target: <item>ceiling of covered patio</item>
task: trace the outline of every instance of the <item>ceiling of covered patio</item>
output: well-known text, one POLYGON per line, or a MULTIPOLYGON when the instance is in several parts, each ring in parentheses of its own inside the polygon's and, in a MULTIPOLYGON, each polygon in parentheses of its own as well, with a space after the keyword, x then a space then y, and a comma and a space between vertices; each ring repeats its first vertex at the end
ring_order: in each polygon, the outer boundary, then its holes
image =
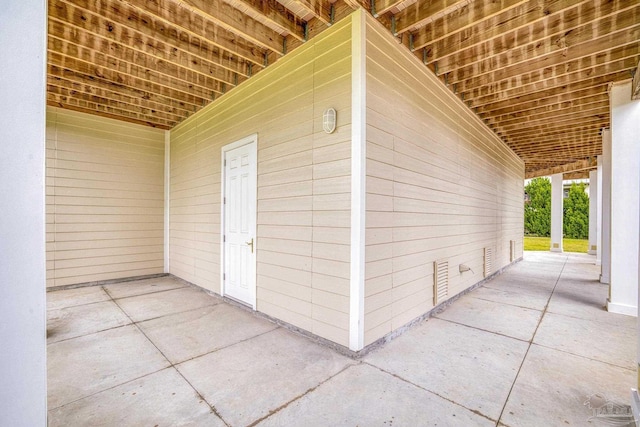
POLYGON ((601 129, 610 125, 608 85, 632 78, 640 60, 640 0, 312 0, 49 0, 48 43, 48 104, 165 129, 169 129, 272 64, 362 5, 395 35, 403 48, 411 50, 429 69, 525 161, 526 177, 566 172, 577 178, 596 166, 595 156, 602 154, 601 129))

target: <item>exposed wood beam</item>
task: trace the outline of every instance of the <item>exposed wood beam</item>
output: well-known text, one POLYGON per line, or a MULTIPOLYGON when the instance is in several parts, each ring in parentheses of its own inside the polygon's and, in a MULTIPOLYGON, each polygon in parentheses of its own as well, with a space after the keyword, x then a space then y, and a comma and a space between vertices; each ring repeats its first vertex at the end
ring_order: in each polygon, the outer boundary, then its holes
POLYGON ((518 154, 530 160, 534 156, 539 156, 543 150, 556 150, 554 159, 558 159, 558 156, 562 156, 562 150, 581 149, 579 150, 592 148, 600 155, 602 148, 601 142, 598 142, 601 138, 598 132, 592 132, 583 136, 572 138, 565 138, 561 135, 554 138, 548 137, 547 139, 535 142, 530 142, 525 146, 512 147, 518 154))
MULTIPOLYGON (((447 74, 447 79, 450 84, 466 79, 483 75, 487 75, 487 82, 501 80, 528 72, 528 70, 562 64, 610 50, 612 46, 620 46, 630 44, 637 44, 640 37, 640 24, 635 21, 633 26, 597 37, 587 39, 582 43, 574 45, 566 45, 562 48, 545 44, 538 47, 534 44, 515 49, 513 53, 507 52, 496 57, 457 69, 447 74)), ((570 33, 566 38, 583 38, 583 33, 573 37, 570 33)), ((558 44, 563 45, 564 40, 558 40, 558 44)))
POLYGON ((253 17, 255 19, 261 19, 267 22, 272 26, 278 27, 283 31, 294 37, 301 42, 305 40, 305 30, 306 22, 298 17, 275 0, 227 0, 229 4, 253 17))
POLYGON ((534 161, 530 160, 525 156, 521 158, 525 161, 525 168, 529 171, 535 169, 539 169, 546 166, 541 166, 539 165, 554 166, 559 164, 555 162, 555 160, 562 162, 560 164, 575 162, 588 157, 596 157, 602 153, 598 152, 589 149, 585 150, 579 149, 574 151, 560 150, 556 148, 555 152, 553 149, 540 152, 540 157, 538 159, 546 157, 555 159, 552 161, 546 162, 534 161))
POLYGON ((596 168, 592 168, 592 169, 574 172, 567 173, 563 174, 563 180, 588 179, 589 177, 589 173, 590 171, 595 169, 596 168))
POLYGON ((179 74, 178 69, 187 70, 232 85, 246 80, 246 76, 228 70, 219 65, 194 56, 187 52, 175 50, 171 51, 169 46, 149 39, 142 35, 140 39, 125 36, 118 32, 118 36, 104 31, 103 27, 95 27, 96 34, 72 23, 60 21, 52 17, 49 21, 49 36, 60 39, 101 52, 106 52, 121 59, 129 58, 146 57, 158 63, 156 67, 169 70, 171 74, 179 74))
POLYGON ((552 141, 558 141, 563 143, 563 145, 586 138, 589 139, 600 135, 600 128, 589 126, 583 126, 579 125, 549 131, 535 133, 528 136, 521 137, 509 144, 511 147, 518 148, 526 148, 534 144, 543 144, 552 141))
POLYGON ((583 7, 577 7, 569 9, 548 17, 534 24, 483 42, 477 45, 466 48, 460 46, 446 56, 441 56, 437 61, 439 73, 444 74, 460 68, 469 66, 475 63, 487 63, 492 62, 511 65, 559 50, 564 50, 599 37, 610 32, 614 29, 618 31, 637 24, 640 13, 640 4, 633 7, 633 3, 629 2, 625 3, 627 7, 623 8, 609 1, 604 8, 596 8, 591 1, 583 7))
POLYGON ((133 112, 115 109, 111 107, 75 98, 66 97, 55 94, 47 93, 47 104, 49 105, 86 113, 93 114, 118 120, 164 129, 171 129, 175 124, 161 121, 150 121, 133 112))
POLYGON ((526 104, 540 99, 542 104, 544 100, 549 99, 547 103, 554 103, 558 100, 566 100, 572 98, 572 93, 580 91, 582 95, 594 95, 602 92, 602 85, 606 85, 611 82, 629 78, 628 72, 621 72, 613 74, 597 77, 593 79, 583 81, 528 94, 507 99, 501 99, 497 96, 493 97, 485 97, 480 100, 472 100, 471 105, 478 108, 479 113, 512 106, 519 104, 526 104), (583 91, 591 91, 591 93, 587 93, 583 91), (559 97, 551 99, 553 97, 559 97))
POLYGON ((579 105, 563 108, 555 108, 536 114, 532 110, 527 113, 523 113, 515 117, 507 117, 500 116, 487 120, 492 125, 496 125, 503 129, 507 129, 511 126, 526 126, 541 122, 552 120, 557 121, 564 121, 569 117, 579 117, 586 114, 596 114, 609 109, 609 101, 605 99, 599 102, 579 105))
MULTIPOLYGON (((478 13, 476 20, 462 31, 453 31, 445 37, 435 40, 430 40, 426 36, 430 31, 419 29, 413 36, 415 50, 425 48, 427 52, 427 61, 431 63, 463 50, 492 42, 497 39, 502 40, 509 35, 531 27, 542 21, 547 21, 561 12, 585 3, 593 3, 593 0, 544 0, 542 1, 532 1, 504 10, 490 17, 486 17, 478 13)), ((457 17, 449 16, 446 21, 454 21, 457 17)), ((483 2, 476 2, 477 5, 483 5, 483 2)), ((597 0, 604 3, 609 0, 597 0)))
POLYGON ((551 98, 558 101, 554 102, 548 99, 539 99, 525 104, 513 105, 503 108, 490 111, 480 112, 479 115, 482 119, 490 119, 495 116, 502 115, 508 115, 518 113, 526 114, 528 111, 535 110, 539 111, 545 108, 552 108, 556 105, 567 106, 577 105, 583 102, 594 102, 605 99, 608 99, 607 86, 603 84, 597 92, 592 88, 582 91, 573 92, 573 96, 559 98, 557 96, 551 98))
MULTIPOLYGON (((482 33, 503 23, 511 21, 523 14, 526 9, 539 7, 537 3, 530 7, 530 2, 513 1, 509 2, 503 2, 497 1, 493 2, 475 1, 470 4, 462 7, 445 16, 441 17, 423 26, 412 33, 414 46, 417 49, 463 32, 467 37, 472 37, 475 31, 482 33)), ((554 0, 554 2, 575 1, 573 0, 554 0)))
POLYGON ((77 54, 63 53, 49 49, 48 52, 49 62, 54 65, 63 66, 67 68, 74 69, 70 64, 69 60, 75 64, 84 63, 86 67, 96 67, 109 72, 113 81, 121 81, 124 76, 129 77, 141 82, 149 82, 173 91, 177 94, 190 95, 209 101, 218 94, 224 93, 225 89, 223 84, 216 82, 209 88, 204 83, 198 84, 197 80, 192 83, 188 81, 163 74, 131 64, 119 61, 101 53, 82 48, 79 48, 77 54))
POLYGON ((606 105, 608 108, 608 97, 606 92, 598 95, 577 99, 573 99, 568 101, 549 105, 522 111, 510 112, 502 114, 495 114, 483 116, 486 121, 491 124, 498 122, 501 123, 506 123, 510 121, 521 120, 525 120, 543 116, 561 113, 573 109, 594 105, 606 105))
MULTIPOLYGON (((471 0, 434 0, 432 1, 419 1, 409 6, 393 16, 395 23, 394 29, 392 25, 392 31, 395 35, 399 35, 413 28, 418 28, 436 20, 436 19, 446 16, 471 3, 471 0)), ((513 3, 523 3, 526 1, 520 0, 498 0, 501 6, 506 7, 513 3)))
MULTIPOLYGON (((203 18, 205 22, 211 22, 220 27, 264 49, 268 49, 277 54, 283 55, 283 43, 284 37, 277 32, 243 13, 220 0, 169 0, 169 1, 187 9, 197 15, 203 18)), ((159 2, 159 8, 167 8, 167 4, 162 5, 162 0, 154 0, 159 2)))
POLYGON ((101 88, 95 85, 81 83, 58 76, 52 73, 48 73, 47 80, 48 85, 53 86, 75 92, 112 100, 153 111, 158 111, 175 115, 183 118, 193 111, 182 108, 175 107, 168 103, 160 103, 139 97, 131 96, 122 92, 117 92, 113 90, 101 88))
POLYGON ((371 12, 374 17, 379 17, 385 14, 395 7, 402 3, 405 0, 371 0, 371 12))
POLYGON ((597 166, 597 159, 591 158, 576 162, 563 165, 552 168, 533 171, 525 175, 526 179, 541 176, 546 176, 555 174, 560 173, 566 173, 579 171, 587 169, 592 169, 597 166))
POLYGON ((640 53, 640 44, 637 45, 629 45, 621 50, 611 51, 605 54, 588 57, 569 63, 533 71, 526 74, 513 77, 509 79, 480 86, 473 87, 471 81, 467 80, 456 85, 457 93, 462 94, 467 101, 497 94, 506 99, 556 87, 591 79, 601 76, 614 74, 623 71, 632 69, 637 57, 640 53), (467 86, 472 88, 467 90, 467 86))
POLYGON ((307 12, 314 15, 319 21, 323 22, 327 26, 331 25, 331 3, 327 0, 293 0, 296 4, 303 8, 307 12))
MULTIPOLYGON (((263 66, 265 52, 259 46, 241 39, 236 35, 197 15, 192 14, 186 9, 166 0, 122 0, 127 6, 119 13, 123 13, 130 18, 138 14, 140 18, 154 20, 156 26, 169 26, 206 41, 237 56, 258 66, 263 66)), ((86 1, 93 1, 97 3, 101 0, 82 0, 86 1)))
POLYGON ((517 126, 504 131, 499 130, 497 133, 506 137, 510 140, 530 136, 534 136, 544 134, 553 131, 561 133, 567 131, 572 126, 593 126, 597 128, 606 127, 609 123, 609 118, 608 113, 605 115, 595 115, 581 118, 574 120, 569 124, 563 122, 555 121, 533 127, 517 126))
POLYGON ((85 62, 105 67, 161 84, 167 84, 171 87, 181 88, 188 93, 195 93, 199 89, 201 94, 206 94, 210 97, 212 92, 222 93, 222 87, 224 83, 207 76, 195 73, 187 69, 174 67, 161 67, 158 61, 154 61, 144 54, 136 54, 130 58, 119 54, 120 50, 107 50, 117 55, 103 54, 101 50, 95 50, 81 45, 77 45, 51 35, 48 38, 48 50, 65 56, 76 58, 85 62))
MULTIPOLYGON (((205 40, 193 37, 178 30, 163 27, 157 31, 150 17, 143 21, 139 13, 131 12, 130 19, 106 6, 100 9, 100 14, 82 8, 64 0, 50 0, 49 17, 64 23, 70 23, 89 32, 99 34, 115 41, 137 46, 139 48, 149 47, 160 52, 164 51, 181 58, 186 54, 190 56, 186 59, 222 67, 237 74, 248 75, 246 62, 216 46, 212 46, 205 40)), ((56 29, 49 28, 49 32, 61 36, 56 29)), ((67 34, 70 30, 64 30, 63 34, 67 34)))
POLYGON ((52 84, 48 84, 47 92, 61 97, 79 99, 98 104, 107 106, 115 110, 129 111, 133 113, 137 114, 141 117, 153 117, 154 121, 158 123, 176 123, 185 117, 142 106, 135 105, 110 98, 105 98, 98 95, 66 88, 52 84))
POLYGON ((511 148, 525 150, 535 146, 541 146, 552 143, 558 146, 567 146, 578 145, 596 140, 600 143, 600 130, 595 127, 581 127, 577 128, 573 128, 563 131, 541 133, 527 137, 523 137, 513 141, 509 145, 511 148))
POLYGON ((152 36, 159 34, 170 34, 172 39, 194 44, 193 38, 197 39, 197 45, 203 45, 214 46, 218 49, 225 51, 227 57, 236 57, 262 67, 264 56, 263 50, 252 44, 239 40, 237 36, 210 23, 208 24, 200 17, 193 17, 189 11, 174 4, 169 10, 161 9, 151 1, 139 0, 129 0, 116 3, 93 0, 50 0, 50 7, 54 16, 66 21, 66 17, 69 13, 73 13, 73 9, 67 10, 69 5, 85 10, 83 15, 89 15, 97 25, 104 25, 109 31, 113 30, 114 25, 121 25, 125 28, 129 27, 152 36))
POLYGON ((85 75, 95 76, 103 80, 110 81, 133 88, 138 88, 145 91, 157 93, 163 96, 169 97, 196 106, 206 104, 211 98, 211 93, 199 96, 199 95, 174 89, 174 88, 148 81, 146 79, 129 75, 115 71, 111 69, 62 55, 56 52, 49 51, 48 58, 48 63, 57 67, 69 69, 85 75))
POLYGON ((48 67, 48 75, 53 78, 66 80, 78 85, 88 86, 109 92, 116 92, 132 98, 151 101, 157 104, 167 105, 171 108, 192 112, 196 104, 192 104, 169 97, 160 95, 154 92, 146 91, 139 88, 133 88, 116 82, 108 81, 95 75, 87 75, 71 70, 62 68, 49 64, 48 67))

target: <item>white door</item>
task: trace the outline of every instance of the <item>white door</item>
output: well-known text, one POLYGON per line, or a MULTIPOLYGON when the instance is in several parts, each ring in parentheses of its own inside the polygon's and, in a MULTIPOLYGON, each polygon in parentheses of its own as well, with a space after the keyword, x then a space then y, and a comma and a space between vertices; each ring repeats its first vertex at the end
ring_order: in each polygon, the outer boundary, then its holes
POLYGON ((252 136, 223 148, 223 165, 224 169, 223 198, 224 229, 223 244, 224 269, 223 274, 223 291, 224 295, 248 304, 255 309, 256 265, 256 197, 257 175, 256 149, 257 143, 256 136, 252 136))

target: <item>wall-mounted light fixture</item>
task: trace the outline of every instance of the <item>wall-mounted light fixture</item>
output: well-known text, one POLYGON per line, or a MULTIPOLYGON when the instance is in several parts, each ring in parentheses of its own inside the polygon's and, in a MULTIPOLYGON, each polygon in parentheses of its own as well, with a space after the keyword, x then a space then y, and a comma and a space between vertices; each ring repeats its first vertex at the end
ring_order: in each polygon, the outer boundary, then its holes
POLYGON ((337 114, 335 108, 328 108, 323 115, 323 128, 326 133, 330 134, 334 132, 336 128, 336 124, 337 114))

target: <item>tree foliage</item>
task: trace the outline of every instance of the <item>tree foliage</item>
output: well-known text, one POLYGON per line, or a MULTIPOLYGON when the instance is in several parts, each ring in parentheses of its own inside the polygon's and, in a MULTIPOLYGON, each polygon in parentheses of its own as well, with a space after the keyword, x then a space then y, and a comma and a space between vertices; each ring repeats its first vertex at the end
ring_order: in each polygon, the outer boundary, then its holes
POLYGON ((563 231, 565 236, 569 238, 584 239, 588 238, 589 228, 589 198, 585 191, 585 184, 574 184, 570 188, 568 197, 564 199, 563 208, 563 231))
MULTIPOLYGON (((551 183, 548 178, 534 178, 524 189, 530 200, 525 201, 524 216, 525 234, 548 237, 550 233, 551 213, 551 183)), ((585 184, 572 184, 569 190, 568 197, 563 200, 563 237, 579 239, 588 239, 589 219, 589 198, 585 191, 585 184)))
POLYGON ((529 196, 529 200, 525 202, 524 213, 524 218, 525 234, 541 236, 550 236, 551 206, 551 183, 546 177, 532 179, 525 189, 525 193, 529 196))

